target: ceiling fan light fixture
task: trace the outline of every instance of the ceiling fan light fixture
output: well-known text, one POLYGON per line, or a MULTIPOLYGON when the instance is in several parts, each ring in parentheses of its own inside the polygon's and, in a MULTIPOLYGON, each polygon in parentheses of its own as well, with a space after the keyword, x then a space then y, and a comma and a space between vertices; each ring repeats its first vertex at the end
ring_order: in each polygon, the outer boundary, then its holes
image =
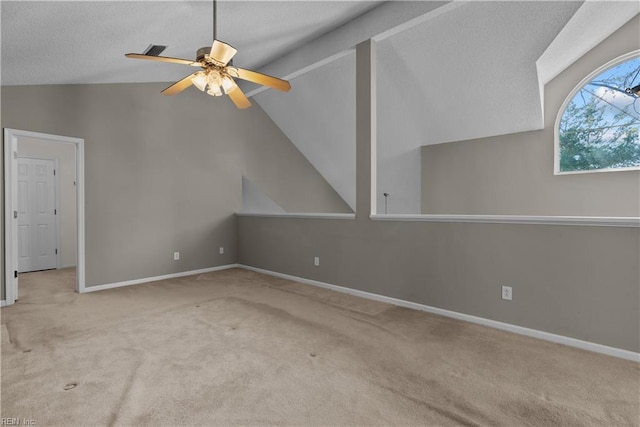
POLYGON ((205 91, 208 82, 205 73, 201 71, 200 71, 196 73, 195 73, 194 77, 191 80, 194 85, 195 86, 201 91, 205 91))
POLYGON ((221 86, 222 82, 222 78, 219 71, 215 69, 208 69, 206 74, 209 87, 217 87, 221 86))
POLYGON ((228 94, 235 90, 238 86, 235 82, 230 76, 226 75, 222 77, 222 86, 224 90, 225 93, 228 94))
POLYGON ((207 92, 209 95, 214 96, 222 96, 223 94, 221 89, 220 86, 213 86, 209 85, 209 89, 207 92))

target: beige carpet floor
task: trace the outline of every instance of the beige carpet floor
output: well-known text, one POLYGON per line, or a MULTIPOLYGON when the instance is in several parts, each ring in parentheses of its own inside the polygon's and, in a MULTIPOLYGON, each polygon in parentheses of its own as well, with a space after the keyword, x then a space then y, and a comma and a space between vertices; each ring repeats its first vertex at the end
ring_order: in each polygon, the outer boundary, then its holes
POLYGON ((372 425, 630 426, 639 424, 640 374, 639 364, 421 312, 391 306, 238 269, 79 295, 73 292, 74 270, 22 274, 20 278, 20 300, 13 306, 2 308, 1 416, 33 420, 39 426, 144 425, 148 426, 205 425, 372 425))

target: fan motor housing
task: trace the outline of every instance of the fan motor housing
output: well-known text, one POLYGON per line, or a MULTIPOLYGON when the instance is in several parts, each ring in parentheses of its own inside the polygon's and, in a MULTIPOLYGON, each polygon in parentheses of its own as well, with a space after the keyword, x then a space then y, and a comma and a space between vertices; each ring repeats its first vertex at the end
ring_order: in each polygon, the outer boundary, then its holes
POLYGON ((208 56, 211 50, 211 46, 206 46, 197 50, 196 59, 196 61, 200 61, 204 60, 205 56, 208 56))

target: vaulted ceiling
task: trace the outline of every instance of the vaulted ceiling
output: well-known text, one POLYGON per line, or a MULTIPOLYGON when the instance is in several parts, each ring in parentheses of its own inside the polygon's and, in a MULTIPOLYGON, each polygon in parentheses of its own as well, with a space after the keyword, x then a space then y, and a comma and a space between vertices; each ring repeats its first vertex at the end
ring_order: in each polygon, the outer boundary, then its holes
POLYGON ((255 99, 325 177, 352 208, 355 204, 355 105, 353 45, 366 38, 377 40, 378 212, 384 212, 383 192, 390 192, 393 202, 389 213, 420 213, 420 146, 541 129, 543 125, 543 89, 545 84, 638 13, 640 8, 639 2, 609 2, 535 1, 495 2, 473 1, 423 4, 387 3, 335 31, 308 44, 309 51, 299 49, 265 67, 265 71, 293 78, 293 86, 304 89, 284 95, 270 91, 255 90, 255 99), (411 11, 415 17, 386 26, 384 24, 410 7, 421 7, 426 9, 411 11), (317 58, 312 52, 323 52, 317 58))
MULTIPOLYGON (((341 1, 230 1, 218 1, 218 37, 238 48, 235 64, 291 80, 293 90, 286 94, 249 85, 243 86, 352 208, 355 202, 355 74, 354 45, 371 37, 378 43, 378 189, 393 193, 401 213, 419 213, 419 146, 538 129, 543 126, 542 95, 543 85, 639 12, 639 1, 520 1, 508 2, 476 1, 397 1, 381 2, 341 1)), ((66 84, 162 81, 176 81, 191 72, 178 65, 147 63, 125 59, 125 52, 141 52, 151 43, 169 46, 163 55, 193 59, 196 49, 212 42, 212 10, 210 1, 1 1, 1 85, 66 84)))
MULTIPOLYGON (((161 55, 194 59, 198 48, 211 45, 213 38, 212 1, 19 1, 3 1, 1 2, 2 68, 2 85, 11 85, 152 82, 175 81, 190 73, 185 67, 134 61, 125 58, 124 54, 130 52, 141 53, 151 44, 169 46, 161 55)), ((217 5, 217 37, 240 50, 235 59, 237 65, 248 68, 258 68, 311 40, 332 30, 380 4, 380 1, 221 1, 217 5)))

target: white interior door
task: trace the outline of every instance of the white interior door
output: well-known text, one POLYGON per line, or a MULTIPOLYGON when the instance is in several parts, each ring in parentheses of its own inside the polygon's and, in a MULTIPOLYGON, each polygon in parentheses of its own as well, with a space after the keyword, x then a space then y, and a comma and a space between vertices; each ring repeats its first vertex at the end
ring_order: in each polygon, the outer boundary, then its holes
POLYGON ((57 268, 56 243, 57 239, 56 226, 55 162, 53 160, 18 158, 17 178, 18 244, 18 272, 25 272, 57 268))

